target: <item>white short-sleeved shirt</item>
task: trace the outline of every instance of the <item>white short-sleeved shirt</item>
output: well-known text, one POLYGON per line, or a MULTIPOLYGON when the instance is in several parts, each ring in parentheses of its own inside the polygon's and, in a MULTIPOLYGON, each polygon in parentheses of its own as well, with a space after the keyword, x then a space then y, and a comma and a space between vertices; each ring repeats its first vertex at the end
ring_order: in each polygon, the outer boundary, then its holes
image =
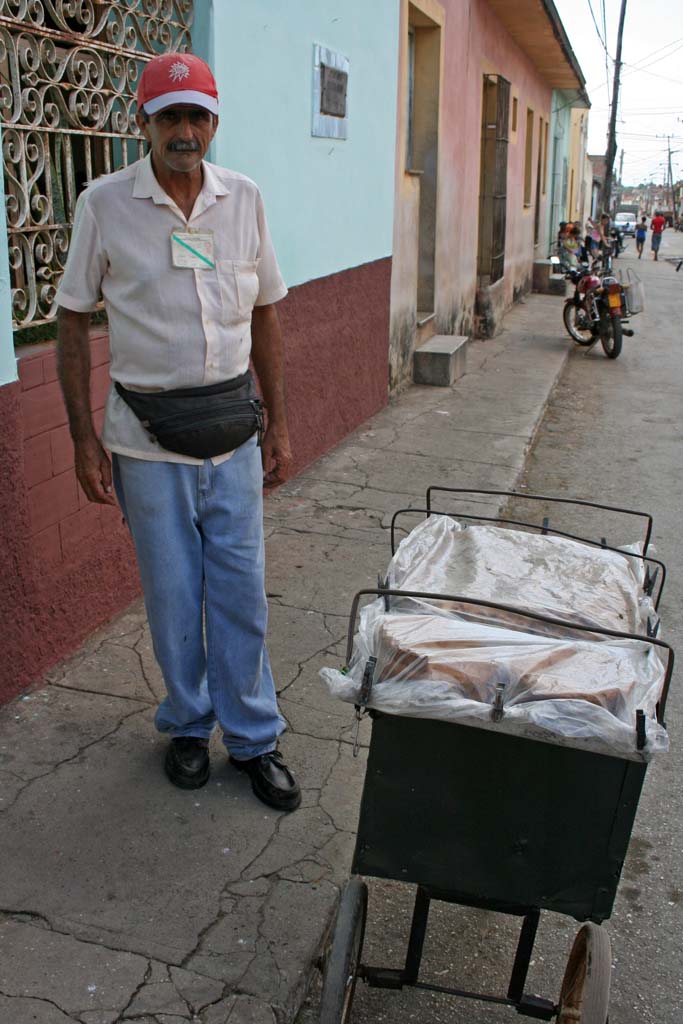
MULTIPOLYGON (((247 371, 251 347, 251 317, 253 306, 274 303, 287 294, 269 235, 261 195, 256 185, 243 175, 203 162, 203 184, 189 220, 158 184, 148 156, 129 167, 94 181, 79 198, 67 265, 55 300, 61 307, 80 312, 92 311, 103 296, 109 320, 112 379, 135 391, 156 391, 216 384, 247 371), (172 265, 171 234, 193 232, 212 233, 214 267, 191 268, 172 265)), ((108 396, 102 441, 111 451, 144 459, 192 463, 201 461, 162 449, 142 426, 136 416, 112 387, 108 396)), ((212 460, 220 463, 229 454, 212 460)))

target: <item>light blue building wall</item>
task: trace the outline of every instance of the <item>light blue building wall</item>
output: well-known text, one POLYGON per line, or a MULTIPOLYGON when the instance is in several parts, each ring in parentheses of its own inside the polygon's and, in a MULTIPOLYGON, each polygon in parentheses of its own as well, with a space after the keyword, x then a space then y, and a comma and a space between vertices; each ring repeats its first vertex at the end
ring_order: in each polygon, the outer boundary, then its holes
MULTIPOLYGON (((12 326, 11 291, 9 272, 8 247, 6 227, 6 219, 3 215, 0 227, 0 387, 17 379, 16 360, 14 354, 12 326)), ((0 160, 0 194, 4 195, 4 181, 2 160, 0 160)), ((1 150, 1 132, 0 134, 0 152, 1 150)))
POLYGON ((209 158, 254 178, 263 192, 270 227, 286 283, 290 286, 388 256, 392 249, 399 14, 398 0, 286 0, 217 0, 213 3, 196 1, 192 49, 211 63, 217 79, 220 98, 220 127, 209 158), (349 59, 347 140, 311 136, 314 44, 328 48, 349 59))
MULTIPOLYGON (((196 0, 192 48, 211 64, 218 82, 221 106, 219 131, 208 157, 254 178, 264 194, 270 227, 286 283, 292 286, 391 255, 392 248, 399 13, 398 0, 315 0, 196 0), (349 59, 348 104, 348 134, 345 140, 311 136, 314 44, 326 47, 349 59)), ((5 221, 0 228, 0 386, 17 379, 11 320, 11 294, 5 221)))

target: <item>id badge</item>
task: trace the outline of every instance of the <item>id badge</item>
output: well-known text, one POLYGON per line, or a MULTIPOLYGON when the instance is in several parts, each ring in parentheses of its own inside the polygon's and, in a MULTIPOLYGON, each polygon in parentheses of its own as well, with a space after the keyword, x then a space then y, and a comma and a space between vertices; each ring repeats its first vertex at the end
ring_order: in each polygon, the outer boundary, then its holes
POLYGON ((173 231, 171 235, 172 257, 172 264, 176 267, 195 269, 213 269, 215 265, 214 254, 213 232, 189 232, 173 231))

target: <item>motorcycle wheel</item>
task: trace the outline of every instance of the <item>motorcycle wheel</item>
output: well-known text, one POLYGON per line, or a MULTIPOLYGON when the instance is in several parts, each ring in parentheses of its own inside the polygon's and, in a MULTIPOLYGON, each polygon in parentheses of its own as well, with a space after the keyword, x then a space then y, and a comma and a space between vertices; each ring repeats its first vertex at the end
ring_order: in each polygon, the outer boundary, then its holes
POLYGON ((622 342, 623 338, 621 321, 617 318, 609 317, 606 323, 603 324, 603 329, 601 333, 601 343, 606 356, 611 359, 615 359, 620 355, 622 348, 622 342))
POLYGON ((575 304, 573 300, 569 299, 565 303, 563 310, 563 321, 566 329, 570 336, 579 344, 585 346, 593 345, 594 339, 592 329, 587 323, 587 316, 584 310, 575 304))

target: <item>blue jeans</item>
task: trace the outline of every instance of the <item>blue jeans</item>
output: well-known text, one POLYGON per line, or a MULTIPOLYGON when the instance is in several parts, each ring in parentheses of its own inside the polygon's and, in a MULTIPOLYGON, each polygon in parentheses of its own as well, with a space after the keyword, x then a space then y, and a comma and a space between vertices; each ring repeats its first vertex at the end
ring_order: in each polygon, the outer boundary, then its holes
POLYGON ((114 487, 135 545, 154 650, 168 693, 156 712, 156 729, 172 736, 208 737, 218 721, 228 750, 238 759, 250 758, 274 749, 285 724, 278 711, 275 690, 266 648, 267 606, 264 584, 264 546, 262 520, 262 471, 260 454, 255 437, 236 450, 230 459, 216 467, 208 459, 201 465, 158 462, 113 455, 114 487))

